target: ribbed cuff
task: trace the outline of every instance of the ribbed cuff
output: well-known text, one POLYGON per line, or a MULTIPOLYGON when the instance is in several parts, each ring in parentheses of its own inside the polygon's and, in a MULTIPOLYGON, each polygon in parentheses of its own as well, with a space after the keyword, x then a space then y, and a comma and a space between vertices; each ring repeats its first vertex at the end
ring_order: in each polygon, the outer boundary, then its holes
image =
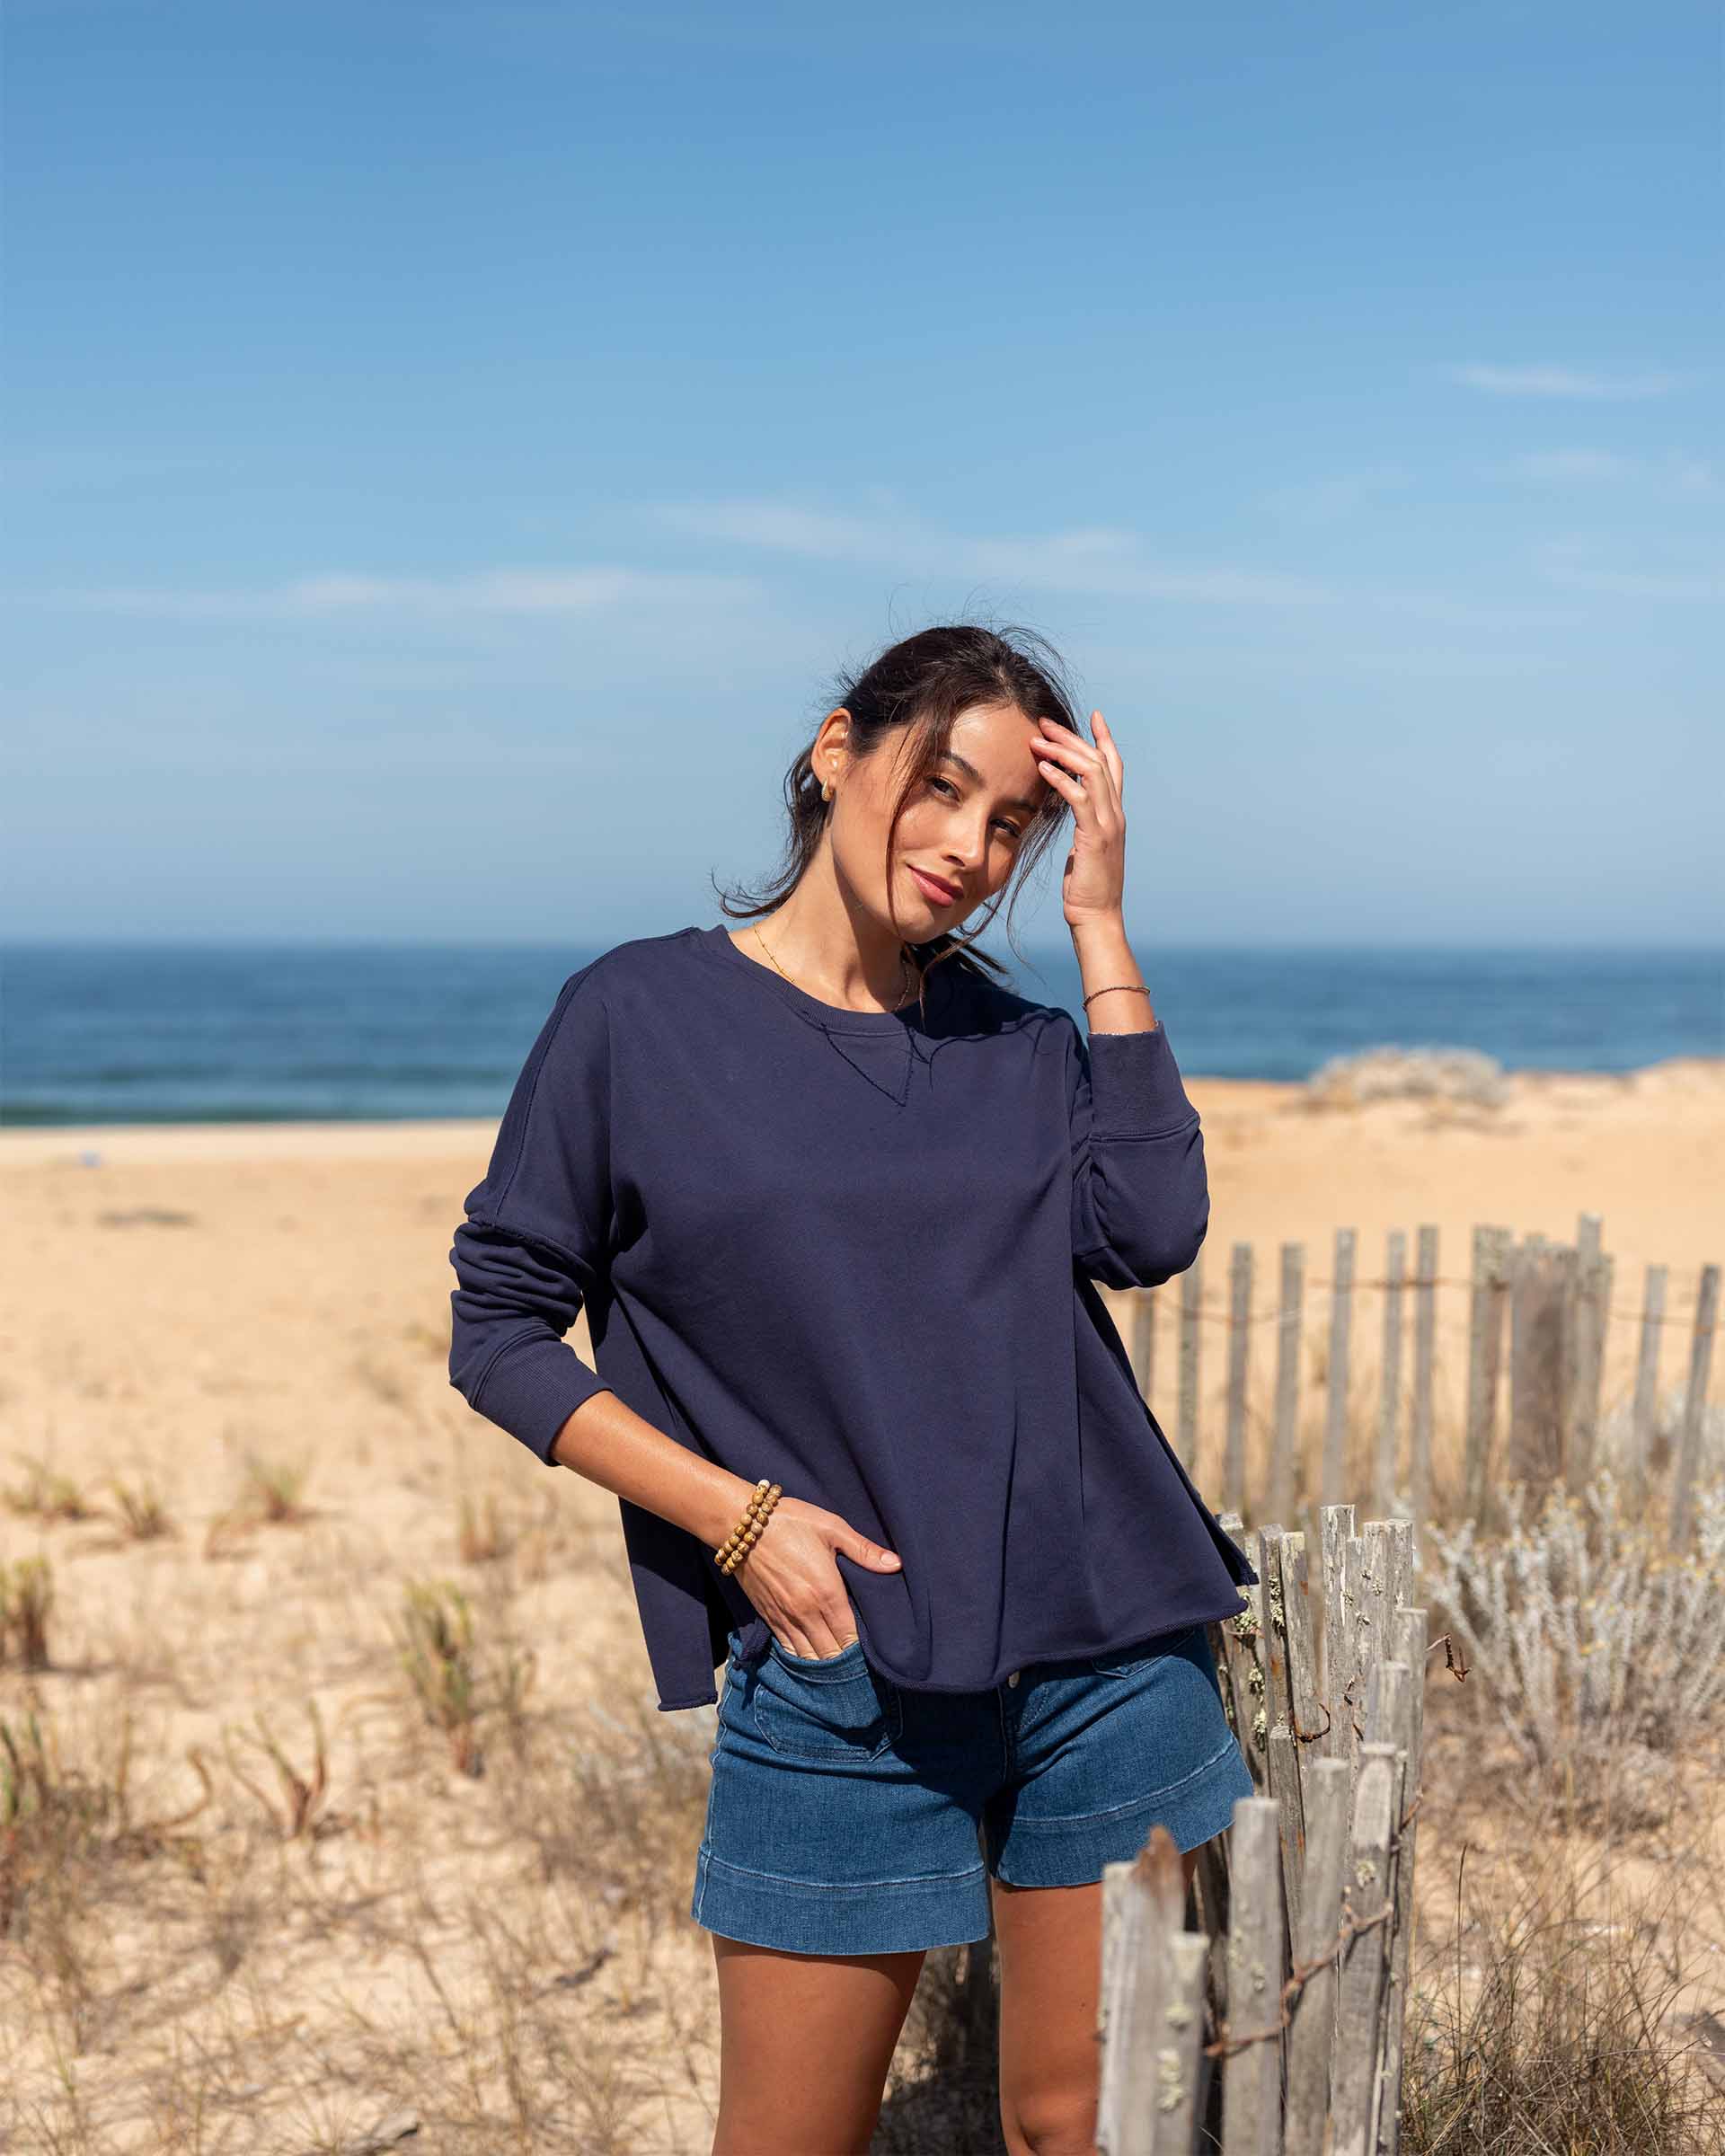
POLYGON ((555 1465, 550 1450, 568 1417, 596 1392, 613 1389, 562 1339, 530 1339, 504 1349, 487 1372, 471 1403, 478 1412, 519 1440, 546 1465, 555 1465))
POLYGON ((1091 1073, 1092 1139, 1161 1135, 1180 1129, 1195 1118, 1197 1111, 1189 1099, 1163 1025, 1159 1022, 1146 1032, 1090 1032, 1087 1042, 1091 1073))

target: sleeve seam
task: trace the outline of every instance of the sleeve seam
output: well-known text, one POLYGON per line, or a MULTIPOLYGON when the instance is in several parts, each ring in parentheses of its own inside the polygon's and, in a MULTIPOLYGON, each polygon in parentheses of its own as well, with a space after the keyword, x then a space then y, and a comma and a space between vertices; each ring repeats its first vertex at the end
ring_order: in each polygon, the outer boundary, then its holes
POLYGON ((539 1047, 523 1112, 514 1155, 507 1177, 497 1197, 499 1206, 508 1197, 521 1166, 527 1131, 545 1063, 562 1029, 570 1008, 582 986, 602 961, 595 959, 567 980, 559 994, 548 1029, 539 1047))
MULTIPOLYGON (((602 1271, 602 1265, 536 1230, 522 1228, 502 1219, 497 1206, 492 1206, 487 1213, 470 1216, 468 1224, 481 1231, 500 1234, 526 1247, 541 1249, 554 1256, 576 1274, 598 1279, 602 1271)), ((581 1289, 583 1302, 587 1299, 587 1289, 581 1289)))

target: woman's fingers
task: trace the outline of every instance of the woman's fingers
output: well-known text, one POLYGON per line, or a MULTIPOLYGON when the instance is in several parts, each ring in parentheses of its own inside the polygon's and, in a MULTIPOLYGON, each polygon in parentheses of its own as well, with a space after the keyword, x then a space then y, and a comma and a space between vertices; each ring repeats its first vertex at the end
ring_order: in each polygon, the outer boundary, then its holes
POLYGON ((744 1561, 742 1586, 783 1649, 803 1658, 826 1658, 837 1654, 860 1635, 845 1581, 834 1559, 842 1555, 885 1574, 901 1569, 898 1554, 855 1530, 840 1515, 796 1500, 782 1499, 774 1526, 744 1561))
MULTIPOLYGON (((1088 796, 1093 802, 1099 793, 1118 799, 1120 758, 1110 735, 1104 747, 1087 742, 1070 729, 1045 719, 1039 721, 1041 730, 1033 746, 1039 758, 1046 757, 1054 763, 1057 775, 1048 779, 1069 801, 1088 796)), ((1045 776, 1050 776, 1046 763, 1042 766, 1045 776)), ((1099 712, 1092 714, 1092 720, 1101 718, 1099 712)))
POLYGON ((820 1613, 795 1621, 787 1619, 781 1621, 792 1637, 780 1639, 788 1651, 807 1658, 827 1658, 841 1652, 858 1633, 847 1603, 843 1612, 820 1613))
POLYGON ((1092 730, 1097 733, 1100 748, 1109 766, 1117 794, 1123 795, 1123 763, 1115 739, 1101 711, 1096 709, 1092 714, 1092 730))
POLYGON ((1048 783, 1067 800, 1080 820, 1093 820, 1101 813, 1110 812, 1119 800, 1111 769, 1099 750, 1062 729, 1043 736, 1039 745, 1039 765, 1048 783))

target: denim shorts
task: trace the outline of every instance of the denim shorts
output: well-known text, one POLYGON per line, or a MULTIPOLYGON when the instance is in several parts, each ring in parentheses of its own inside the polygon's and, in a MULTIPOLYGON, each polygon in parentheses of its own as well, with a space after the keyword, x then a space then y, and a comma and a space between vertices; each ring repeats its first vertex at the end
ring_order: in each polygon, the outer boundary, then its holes
POLYGON ((1229 1827, 1236 1800, 1257 1791, 1222 1702, 1206 1624, 1093 1657, 1029 1666, 986 1691, 937 1693, 902 1687, 872 1668, 856 1639, 833 1657, 801 1658, 770 1638, 763 1653, 743 1661, 733 1630, 718 1710, 711 1789, 689 1913, 698 1926, 743 1942, 808 1954, 871 1955, 976 1941, 990 1933, 989 1874, 1019 1887, 1097 1883, 1106 1864, 1135 1859, 1159 1822, 1186 1851, 1229 1827))

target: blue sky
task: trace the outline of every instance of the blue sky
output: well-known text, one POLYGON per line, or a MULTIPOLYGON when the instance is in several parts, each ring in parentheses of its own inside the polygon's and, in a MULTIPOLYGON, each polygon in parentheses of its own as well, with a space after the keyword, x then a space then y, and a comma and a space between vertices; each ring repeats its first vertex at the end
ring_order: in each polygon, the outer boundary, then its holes
MULTIPOLYGON (((613 940, 718 917, 709 881, 757 879, 778 857, 783 771, 824 711, 833 673, 928 622, 982 615, 1047 633, 1126 754, 1129 926, 1148 942, 1717 942, 1722 904, 1721 23, 1715 4, 1170 6, 592 6, 10 0, 4 69, 6 825, 0 895, 14 935, 613 940)), ((1057 853, 1018 918, 1031 947, 1060 940, 1057 853)))

